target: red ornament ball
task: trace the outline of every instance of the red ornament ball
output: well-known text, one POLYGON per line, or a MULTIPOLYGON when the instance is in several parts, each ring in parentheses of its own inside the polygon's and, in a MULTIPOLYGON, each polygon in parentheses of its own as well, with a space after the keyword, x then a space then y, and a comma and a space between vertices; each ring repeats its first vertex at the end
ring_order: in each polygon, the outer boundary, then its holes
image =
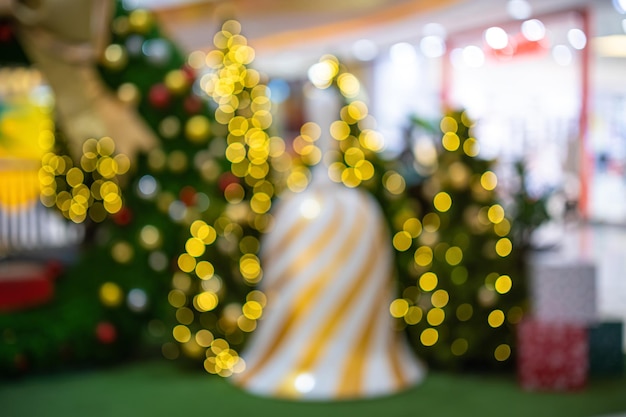
POLYGON ((120 226, 125 226, 129 224, 132 220, 133 216, 131 211, 126 207, 124 206, 116 213, 112 215, 112 218, 115 223, 120 226))
POLYGON ((230 172, 224 172, 218 179, 218 185, 221 191, 224 192, 227 187, 231 184, 240 182, 239 178, 230 172))
POLYGON ((202 109, 202 102, 200 98, 195 95, 188 95, 184 100, 183 104, 185 111, 189 114, 199 114, 202 109))
POLYGON ((188 65, 184 65, 181 69, 184 74, 188 80, 189 84, 193 84, 193 83, 196 79, 196 72, 192 67, 188 65))
POLYGON ((179 198, 187 207, 195 205, 196 201, 196 191, 193 187, 189 186, 184 186, 181 190, 179 194, 179 198))
POLYGON ((100 322, 96 327, 96 336, 99 342, 103 344, 110 344, 114 342, 117 338, 117 331, 115 327, 111 323, 107 322, 100 322))
POLYGON ((164 84, 160 83, 152 86, 149 91, 148 95, 148 99, 151 105, 155 108, 160 109, 164 109, 170 106, 171 100, 171 94, 168 88, 164 84))

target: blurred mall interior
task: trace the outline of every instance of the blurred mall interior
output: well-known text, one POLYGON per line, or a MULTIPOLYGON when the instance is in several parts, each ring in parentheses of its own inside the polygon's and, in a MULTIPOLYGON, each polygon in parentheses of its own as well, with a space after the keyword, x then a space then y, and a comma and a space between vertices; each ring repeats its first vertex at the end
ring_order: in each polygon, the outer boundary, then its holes
MULTIPOLYGON (((308 87, 315 76, 315 65, 324 54, 336 55, 361 81, 377 128, 387 139, 386 153, 392 159, 409 146, 416 156, 412 163, 419 174, 432 171, 432 138, 410 121, 414 118, 429 121, 437 120, 445 108, 463 108, 477 122, 474 133, 481 141, 480 157, 497 160, 500 180, 505 193, 515 162, 526 166, 529 195, 538 198, 546 196, 552 220, 534 234, 535 256, 588 261, 596 264, 597 304, 602 318, 626 321, 626 279, 620 275, 626 270, 626 76, 626 0, 169 0, 123 0, 129 8, 150 8, 167 34, 187 53, 211 51, 214 35, 224 20, 235 17, 256 53, 253 66, 263 74, 271 90, 275 121, 283 138, 295 137, 303 121, 327 117, 322 99, 311 94, 308 87)), ((68 227, 54 235, 71 242, 79 241, 81 232, 68 227)), ((7 72, 1 72, 0 96, 13 88, 7 72)), ((13 237, 2 235, 9 224, 0 223, 3 245, 13 237)), ((46 97, 45 81, 35 93, 46 97)), ((0 2, 0 11, 5 11, 5 2, 0 2)))
MULTIPOLYGON (((244 0, 231 2, 158 0, 135 2, 154 8, 172 36, 190 51, 210 49, 211 35, 223 16, 236 16, 256 53, 255 66, 270 78, 278 111, 293 107, 294 97, 307 101, 305 90, 310 69, 324 53, 337 55, 363 82, 377 126, 391 144, 390 153, 410 142, 418 155, 428 155, 427 143, 411 126, 410 117, 436 118, 444 107, 465 108, 478 122, 476 134, 481 139, 481 157, 498 159, 504 182, 514 161, 523 161, 527 168, 530 193, 536 196, 549 195, 552 220, 538 231, 534 239, 540 256, 586 259, 596 264, 598 308, 604 317, 626 319, 626 281, 620 274, 626 267, 626 83, 626 2, 621 0, 485 0, 407 1, 403 0, 297 1, 266 1, 244 0)), ((284 127, 297 126, 299 120, 289 123, 290 112, 286 110, 284 127)), ((418 168, 429 169, 426 156, 418 162, 418 168)))

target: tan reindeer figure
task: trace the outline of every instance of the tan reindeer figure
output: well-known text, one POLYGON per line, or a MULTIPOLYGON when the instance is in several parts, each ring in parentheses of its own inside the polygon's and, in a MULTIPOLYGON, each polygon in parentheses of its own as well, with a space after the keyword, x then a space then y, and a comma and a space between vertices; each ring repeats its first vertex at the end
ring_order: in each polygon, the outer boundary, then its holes
MULTIPOLYGON (((323 166, 319 165, 314 169, 314 178, 305 191, 282 198, 275 206, 276 225, 262 240, 261 258, 264 272, 261 288, 268 296, 263 318, 242 355, 246 363, 245 371, 232 377, 236 384, 253 393, 266 396, 322 400, 360 398, 390 394, 414 385, 424 377, 425 369, 413 356, 403 334, 394 330, 389 308, 394 290, 391 239, 378 203, 368 193, 330 181, 323 166)), ((320 126, 328 126, 328 116, 335 114, 336 97, 320 90, 311 110, 309 120, 316 120, 320 126)))
POLYGON ((150 129, 138 115, 133 107, 120 101, 105 85, 98 74, 96 66, 108 42, 109 28, 114 2, 109 0, 43 0, 35 2, 25 2, 17 0, 1 0, 0 12, 15 19, 17 37, 29 58, 43 75, 55 94, 55 110, 59 117, 59 124, 70 142, 70 149, 75 159, 80 157, 83 142, 87 139, 108 136, 116 140, 116 150, 131 157, 139 150, 149 150, 157 141, 150 129))

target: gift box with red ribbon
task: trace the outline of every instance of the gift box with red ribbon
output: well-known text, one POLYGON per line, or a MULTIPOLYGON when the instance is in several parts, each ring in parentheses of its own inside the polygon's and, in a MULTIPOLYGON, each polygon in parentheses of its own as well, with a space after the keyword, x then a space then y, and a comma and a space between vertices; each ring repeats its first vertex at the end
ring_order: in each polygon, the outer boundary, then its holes
POLYGON ((520 385, 526 390, 555 391, 570 391, 583 389, 587 383, 589 371, 589 348, 587 330, 585 325, 569 323, 539 321, 535 319, 526 319, 517 326, 517 346, 518 350, 517 365, 517 372, 520 385))

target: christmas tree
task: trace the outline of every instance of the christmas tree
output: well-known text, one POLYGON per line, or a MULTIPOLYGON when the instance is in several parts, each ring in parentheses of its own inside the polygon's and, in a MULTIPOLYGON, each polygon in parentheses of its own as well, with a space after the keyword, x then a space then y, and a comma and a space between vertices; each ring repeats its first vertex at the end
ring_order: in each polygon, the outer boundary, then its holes
POLYGON ((115 360, 136 352, 138 348, 172 339, 169 331, 174 315, 167 301, 172 280, 181 286, 177 263, 178 250, 185 245, 185 231, 205 211, 219 212, 225 203, 223 193, 215 185, 220 179, 223 185, 229 178, 221 178, 223 157, 222 141, 209 141, 220 134, 213 113, 193 89, 196 78, 193 56, 186 58, 162 32, 147 10, 127 10, 119 3, 110 27, 110 43, 105 49, 97 72, 116 100, 135 110, 157 139, 150 150, 130 157, 118 152, 136 137, 86 137, 78 148, 67 145, 62 131, 57 132, 57 149, 43 157, 40 172, 42 203, 62 212, 70 221, 86 224, 87 239, 77 261, 67 265, 57 282, 54 302, 35 309, 13 312, 0 316, 4 339, 0 349, 1 367, 9 372, 115 360))
POLYGON ((473 135, 474 122, 462 111, 451 111, 441 119, 436 137, 440 139, 437 169, 422 185, 423 200, 432 202, 421 219, 418 241, 420 246, 415 250, 411 274, 414 281, 408 283, 402 294, 392 306, 392 314, 405 320, 410 337, 419 354, 434 366, 450 369, 508 369, 513 362, 514 326, 521 320, 525 306, 525 280, 519 252, 514 246, 510 234, 512 225, 496 193, 498 179, 494 171, 494 162, 479 157, 480 142, 473 135))

